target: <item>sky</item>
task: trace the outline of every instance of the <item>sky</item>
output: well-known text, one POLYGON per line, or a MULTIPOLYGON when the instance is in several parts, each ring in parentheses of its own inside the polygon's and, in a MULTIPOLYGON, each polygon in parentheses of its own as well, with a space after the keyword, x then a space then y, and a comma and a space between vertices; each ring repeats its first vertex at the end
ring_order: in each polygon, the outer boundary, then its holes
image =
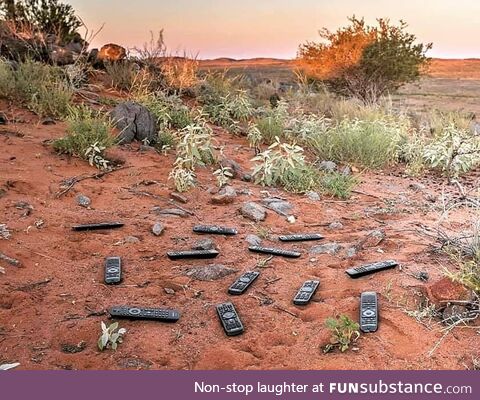
POLYGON ((257 57, 294 58, 299 45, 306 41, 319 39, 318 30, 324 27, 334 30, 347 24, 347 16, 365 17, 367 22, 372 23, 379 17, 391 18, 392 23, 402 19, 409 24, 409 32, 414 33, 422 43, 433 42, 434 46, 428 56, 446 58, 480 58, 480 0, 233 0, 69 0, 63 1, 72 4, 91 31, 96 31, 104 24, 103 29, 91 43, 95 47, 112 42, 128 48, 140 46, 150 38, 150 31, 157 32, 163 28, 166 44, 171 52, 181 54, 185 51, 202 59, 228 57, 239 59, 257 57))

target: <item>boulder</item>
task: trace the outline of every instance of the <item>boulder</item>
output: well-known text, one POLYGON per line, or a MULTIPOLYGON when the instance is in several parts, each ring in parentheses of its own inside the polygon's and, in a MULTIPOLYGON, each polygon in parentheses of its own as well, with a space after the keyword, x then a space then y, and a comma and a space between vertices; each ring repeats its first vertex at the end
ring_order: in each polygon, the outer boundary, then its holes
POLYGON ((110 43, 101 47, 100 51, 98 53, 98 59, 105 62, 117 62, 122 60, 126 58, 126 50, 124 47, 111 43, 110 43))
POLYGON ((141 105, 131 101, 119 103, 111 113, 111 116, 117 128, 120 130, 119 139, 120 144, 130 143, 135 140, 150 144, 154 143, 157 138, 157 129, 155 119, 148 109, 141 105))

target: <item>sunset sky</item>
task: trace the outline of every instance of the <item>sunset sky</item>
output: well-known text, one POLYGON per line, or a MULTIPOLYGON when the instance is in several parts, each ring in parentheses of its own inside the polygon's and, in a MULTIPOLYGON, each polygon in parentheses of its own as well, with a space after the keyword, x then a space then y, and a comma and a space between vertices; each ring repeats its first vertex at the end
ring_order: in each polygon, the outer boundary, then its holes
POLYGON ((133 0, 69 0, 91 30, 97 29, 105 22, 105 27, 92 43, 95 47, 112 41, 127 47, 141 46, 149 37, 149 32, 164 28, 167 45, 172 51, 198 53, 199 58, 231 57, 236 58, 266 57, 293 58, 300 43, 318 38, 318 29, 324 27, 334 30, 345 24, 348 15, 364 16, 368 22, 373 22, 378 17, 387 17, 396 22, 401 18, 409 24, 409 30, 417 35, 420 41, 435 43, 430 56, 448 58, 480 58, 480 0, 263 0, 133 0))

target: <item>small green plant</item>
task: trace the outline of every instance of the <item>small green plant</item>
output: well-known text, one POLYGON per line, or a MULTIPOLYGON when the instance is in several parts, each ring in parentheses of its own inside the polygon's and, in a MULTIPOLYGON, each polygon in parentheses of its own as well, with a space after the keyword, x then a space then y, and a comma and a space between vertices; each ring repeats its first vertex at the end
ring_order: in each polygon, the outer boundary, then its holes
POLYGON ((324 352, 327 353, 331 351, 335 348, 339 348, 341 352, 347 351, 352 344, 360 337, 359 324, 355 322, 349 317, 346 315, 342 315, 337 318, 328 318, 325 322, 325 326, 330 330, 332 335, 329 343, 324 348, 324 352))
POLYGON ((257 150, 259 149, 259 147, 263 141, 263 136, 261 132, 258 128, 256 124, 252 123, 250 123, 247 130, 247 139, 249 143, 250 147, 251 147, 257 150))
POLYGON ((203 112, 209 117, 212 122, 228 129, 234 132, 237 131, 237 126, 238 122, 245 122, 253 115, 253 108, 250 100, 246 92, 242 90, 237 90, 236 92, 227 94, 217 99, 216 102, 209 102, 203 106, 203 112))
POLYGON ((85 106, 79 106, 70 108, 70 115, 67 120, 67 134, 62 138, 58 139, 53 142, 53 147, 57 152, 67 154, 88 160, 91 165, 94 165, 98 168, 107 168, 108 162, 104 157, 104 151, 115 144, 115 140, 111 133, 111 122, 99 113, 85 106))
POLYGON ((121 60, 123 61, 111 62, 105 62, 105 68, 106 72, 109 83, 113 88, 120 90, 126 91, 130 91, 135 81, 136 77, 139 72, 137 65, 129 60, 121 60))
POLYGON ((474 135, 468 130, 457 129, 453 124, 444 127, 443 131, 424 147, 424 157, 428 167, 435 169, 440 169, 449 179, 454 178, 471 170, 480 164, 480 138, 474 135))
POLYGON ((226 185, 227 185, 229 181, 233 178, 233 174, 231 168, 222 166, 219 166, 221 167, 212 173, 216 177, 218 185, 221 188, 226 185))
POLYGON ((178 157, 175 163, 174 167, 170 173, 168 179, 173 181, 176 190, 181 193, 189 190, 194 187, 196 183, 196 179, 194 171, 188 169, 183 167, 184 160, 178 157))
POLYGON ((146 95, 136 97, 135 101, 146 107, 155 117, 157 121, 157 125, 161 130, 172 129, 183 129, 194 123, 194 118, 190 110, 182 101, 180 97, 174 95, 168 96, 162 92, 159 92, 155 94, 150 93, 146 95))
POLYGON ((126 328, 119 328, 118 322, 113 323, 108 326, 108 328, 102 320, 101 324, 101 328, 102 332, 100 337, 98 341, 98 347, 100 351, 110 348, 113 350, 117 350, 118 344, 123 342, 123 336, 126 332, 126 328))
POLYGON ((315 188, 318 184, 318 174, 314 168, 306 162, 303 148, 294 144, 281 143, 277 137, 275 141, 266 151, 264 151, 251 160, 256 163, 252 173, 255 183, 265 186, 274 186, 278 185, 283 186, 286 190, 297 193, 304 193, 315 188))
POLYGON ((198 164, 202 166, 214 163, 216 159, 212 144, 212 130, 204 121, 197 119, 195 123, 187 126, 179 132, 179 138, 176 144, 177 154, 182 160, 182 167, 193 171, 198 164))
POLYGON ((285 131, 287 123, 289 119, 288 108, 288 103, 285 101, 280 101, 277 106, 278 107, 260 110, 260 116, 254 121, 261 134, 262 142, 268 144, 272 144, 276 138, 284 139, 286 133, 285 131))
POLYGON ((358 184, 358 180, 353 176, 335 172, 330 173, 325 173, 320 179, 320 185, 323 192, 325 193, 341 199, 347 199, 349 198, 354 187, 358 184))

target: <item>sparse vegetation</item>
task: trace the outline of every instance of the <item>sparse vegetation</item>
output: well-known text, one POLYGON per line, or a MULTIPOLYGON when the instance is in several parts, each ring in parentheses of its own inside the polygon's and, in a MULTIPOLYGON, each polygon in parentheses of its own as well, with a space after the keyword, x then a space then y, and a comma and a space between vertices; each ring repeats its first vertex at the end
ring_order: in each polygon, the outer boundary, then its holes
POLYGON ((325 193, 341 199, 347 199, 349 198, 354 187, 358 184, 358 180, 353 176, 335 172, 330 173, 326 173, 321 177, 320 182, 321 189, 325 193))
POLYGON ((25 105, 32 111, 41 116, 48 116, 62 118, 68 114, 69 106, 72 100, 73 92, 61 69, 37 62, 31 61, 20 62, 15 68, 10 64, 4 61, 0 61, 0 97, 15 101, 25 105))
POLYGON ((65 137, 58 139, 53 142, 53 148, 60 153, 67 154, 88 160, 90 164, 102 169, 108 167, 108 161, 104 156, 104 151, 110 147, 115 143, 115 139, 111 133, 111 122, 99 113, 90 109, 86 106, 70 107, 70 114, 67 120, 67 133, 65 137))
POLYGON ((221 189, 225 184, 226 186, 233 176, 231 169, 228 167, 220 166, 220 168, 213 172, 213 174, 217 180, 218 185, 221 189))
POLYGON ((125 328, 119 328, 118 322, 114 322, 107 327, 105 323, 102 320, 101 324, 101 328, 102 332, 100 337, 98 341, 98 347, 100 351, 110 348, 113 350, 116 350, 119 344, 123 342, 123 335, 127 332, 125 328))
POLYGON ((323 350, 326 354, 335 348, 338 348, 342 352, 347 351, 353 343, 355 343, 360 336, 359 328, 359 324, 355 322, 349 317, 346 315, 342 315, 336 318, 329 318, 325 321, 325 325, 331 332, 331 336, 330 343, 325 346, 323 350))

